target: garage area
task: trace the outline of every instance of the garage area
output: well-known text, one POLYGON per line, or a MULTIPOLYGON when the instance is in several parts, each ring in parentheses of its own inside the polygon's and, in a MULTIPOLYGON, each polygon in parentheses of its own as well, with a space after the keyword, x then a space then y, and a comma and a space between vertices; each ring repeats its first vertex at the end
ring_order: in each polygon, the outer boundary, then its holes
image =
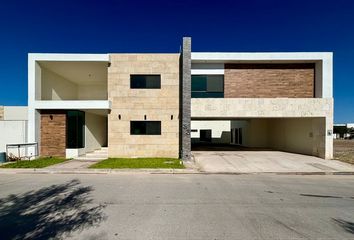
POLYGON ((191 125, 191 135, 192 151, 232 151, 245 150, 249 151, 270 150, 282 151, 307 155, 320 156, 320 152, 323 151, 325 140, 325 118, 247 118, 249 119, 197 120, 192 120, 191 125))
POLYGON ((320 158, 325 146, 325 118, 301 117, 303 118, 254 118, 232 119, 202 119, 192 120, 191 125, 191 130, 192 153, 196 162, 202 171, 211 172, 300 172, 343 171, 354 170, 353 166, 337 161, 331 161, 320 158))

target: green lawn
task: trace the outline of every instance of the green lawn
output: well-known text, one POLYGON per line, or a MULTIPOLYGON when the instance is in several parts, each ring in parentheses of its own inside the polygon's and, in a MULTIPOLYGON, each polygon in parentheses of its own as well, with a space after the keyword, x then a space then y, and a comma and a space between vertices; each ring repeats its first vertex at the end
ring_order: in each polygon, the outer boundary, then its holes
POLYGON ((92 168, 102 168, 106 169, 123 168, 129 168, 133 169, 142 168, 184 168, 183 164, 182 164, 180 159, 168 158, 110 158, 105 160, 104 160, 93 165, 89 167, 92 168))
POLYGON ((67 160, 68 159, 58 158, 38 158, 40 159, 30 160, 24 160, 10 163, 6 164, 0 166, 0 168, 43 168, 52 165, 56 164, 61 163, 67 160))

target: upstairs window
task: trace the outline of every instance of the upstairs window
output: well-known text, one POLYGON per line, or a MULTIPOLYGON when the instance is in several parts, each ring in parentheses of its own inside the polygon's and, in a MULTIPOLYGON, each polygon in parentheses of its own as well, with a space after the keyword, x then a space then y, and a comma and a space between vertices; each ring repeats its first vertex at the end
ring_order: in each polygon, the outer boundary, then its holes
POLYGON ((224 96, 224 76, 222 75, 192 75, 192 81, 191 85, 192 91, 192 98, 223 98, 224 96))
POLYGON ((130 88, 133 89, 160 89, 161 87, 161 76, 159 75, 130 75, 130 88))
POLYGON ((131 135, 161 135, 161 121, 131 121, 130 124, 130 131, 131 135))

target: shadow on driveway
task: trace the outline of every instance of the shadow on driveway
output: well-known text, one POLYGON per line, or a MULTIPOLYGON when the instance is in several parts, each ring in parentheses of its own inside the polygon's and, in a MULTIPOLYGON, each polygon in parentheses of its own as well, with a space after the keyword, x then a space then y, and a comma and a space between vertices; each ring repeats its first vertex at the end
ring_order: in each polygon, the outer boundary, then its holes
POLYGON ((341 219, 332 218, 333 221, 340 226, 345 230, 348 232, 352 234, 354 234, 354 222, 351 222, 341 219))
POLYGON ((92 199, 90 195, 94 188, 80 186, 80 181, 73 180, 66 183, 43 188, 35 191, 30 191, 22 194, 14 195, 10 195, 4 198, 0 199, 0 225, 1 239, 35 239, 64 238, 74 231, 80 231, 93 226, 97 226, 107 218, 103 213, 104 206, 100 205, 93 206, 92 199))

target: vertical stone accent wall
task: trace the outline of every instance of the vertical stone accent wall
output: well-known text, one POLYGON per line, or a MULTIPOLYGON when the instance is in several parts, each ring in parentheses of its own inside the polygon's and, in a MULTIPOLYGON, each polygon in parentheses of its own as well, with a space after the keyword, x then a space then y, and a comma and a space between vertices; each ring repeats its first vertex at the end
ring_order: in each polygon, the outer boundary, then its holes
POLYGON ((179 54, 111 54, 111 65, 108 70, 108 98, 112 104, 112 108, 108 118, 108 151, 110 157, 170 157, 177 158, 179 155, 179 54), (130 74, 156 74, 161 75, 161 89, 130 89, 130 74), (130 135, 130 121, 136 120, 141 121, 145 120, 145 115, 147 121, 161 121, 161 135, 130 135))
POLYGON ((180 130, 181 136, 181 143, 180 157, 185 161, 191 160, 191 37, 183 37, 183 43, 181 57, 181 94, 181 126, 180 130))
POLYGON ((225 90, 224 94, 225 98, 274 98, 278 97, 295 98, 313 98, 315 90, 315 64, 225 64, 225 71, 224 80, 225 90))
POLYGON ((41 118, 40 125, 41 123, 40 132, 40 156, 52 156, 65 157, 66 153, 66 113, 63 111, 41 111, 41 118))
POLYGON ((4 118, 4 107, 2 106, 0 106, 0 120, 3 120, 4 118))

